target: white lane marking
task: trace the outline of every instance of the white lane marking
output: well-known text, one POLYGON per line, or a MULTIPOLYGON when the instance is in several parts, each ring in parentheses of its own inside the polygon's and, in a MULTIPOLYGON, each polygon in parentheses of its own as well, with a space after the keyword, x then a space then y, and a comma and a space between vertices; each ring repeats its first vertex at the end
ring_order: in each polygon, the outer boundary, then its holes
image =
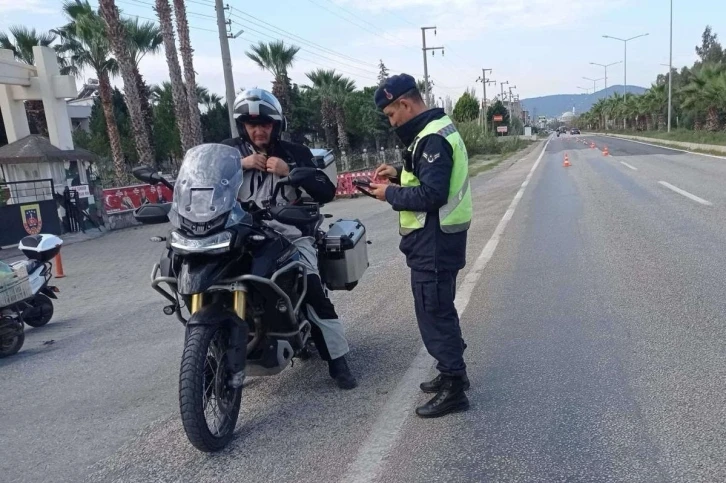
POLYGON ((717 159, 726 160, 726 156, 721 156, 702 153, 681 149, 670 147, 663 145, 654 144, 635 140, 604 134, 596 134, 593 136, 608 137, 615 139, 622 140, 654 147, 672 150, 674 151, 713 158, 717 159))
POLYGON ((625 162, 621 161, 620 163, 628 168, 632 170, 637 171, 638 169, 629 164, 625 162))
MULTIPOLYGON (((435 363, 424 347, 422 347, 388 400, 377 418, 369 435, 361 446, 356 459, 350 466, 341 481, 357 483, 372 482, 377 478, 385 460, 396 442, 404 422, 411 413, 415 400, 419 395, 419 383, 429 375, 435 363)), ((455 305, 460 317, 466 309, 473 292, 487 264, 492 257, 501 237, 537 167, 542 159, 550 140, 546 142, 541 153, 481 253, 457 290, 455 305)))
POLYGON ((712 203, 699 197, 677 187, 671 184, 664 181, 659 181, 658 183, 667 188, 692 200, 704 205, 708 206, 712 206, 712 203))

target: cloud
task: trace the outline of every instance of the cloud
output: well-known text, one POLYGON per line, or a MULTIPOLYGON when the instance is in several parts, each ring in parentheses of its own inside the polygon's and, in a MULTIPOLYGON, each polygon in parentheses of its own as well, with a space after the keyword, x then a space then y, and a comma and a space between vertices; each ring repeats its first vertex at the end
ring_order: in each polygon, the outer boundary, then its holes
POLYGON ((58 9, 48 4, 48 1, 36 0, 27 0, 19 3, 17 0, 0 0, 0 12, 7 14, 14 12, 41 14, 58 14, 58 9))

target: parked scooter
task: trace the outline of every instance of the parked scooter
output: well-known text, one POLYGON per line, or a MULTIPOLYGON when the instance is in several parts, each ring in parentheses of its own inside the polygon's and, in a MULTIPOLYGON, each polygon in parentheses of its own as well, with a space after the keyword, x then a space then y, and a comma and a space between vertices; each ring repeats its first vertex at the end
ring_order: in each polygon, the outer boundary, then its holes
POLYGON ((19 249, 29 258, 8 265, 0 262, 0 320, 0 358, 16 354, 21 348, 24 342, 24 324, 34 327, 41 327, 51 320, 54 310, 52 299, 57 299, 58 288, 48 284, 52 278, 52 260, 60 251, 63 241, 59 237, 49 234, 39 234, 23 238, 19 244, 19 249))

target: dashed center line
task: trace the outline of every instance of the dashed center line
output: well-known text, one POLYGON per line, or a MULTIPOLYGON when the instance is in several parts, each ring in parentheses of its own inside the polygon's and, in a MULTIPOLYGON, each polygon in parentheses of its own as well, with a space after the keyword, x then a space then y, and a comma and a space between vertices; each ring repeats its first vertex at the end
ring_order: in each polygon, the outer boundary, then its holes
POLYGON ((628 168, 632 170, 637 171, 638 169, 631 165, 625 162, 621 161, 620 163, 628 168))
POLYGON ((699 197, 677 187, 671 184, 664 181, 659 181, 658 183, 663 186, 679 194, 699 203, 708 206, 712 206, 712 203, 699 197))

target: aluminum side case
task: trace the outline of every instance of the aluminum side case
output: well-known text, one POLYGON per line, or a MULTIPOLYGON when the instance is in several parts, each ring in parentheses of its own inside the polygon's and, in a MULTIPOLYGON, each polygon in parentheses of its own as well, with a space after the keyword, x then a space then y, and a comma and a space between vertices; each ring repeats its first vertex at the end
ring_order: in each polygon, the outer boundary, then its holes
POLYGON ((348 220, 340 219, 330 225, 320 249, 319 262, 321 277, 329 290, 352 290, 362 277, 369 265, 367 250, 366 230, 363 224, 358 220, 348 220))

